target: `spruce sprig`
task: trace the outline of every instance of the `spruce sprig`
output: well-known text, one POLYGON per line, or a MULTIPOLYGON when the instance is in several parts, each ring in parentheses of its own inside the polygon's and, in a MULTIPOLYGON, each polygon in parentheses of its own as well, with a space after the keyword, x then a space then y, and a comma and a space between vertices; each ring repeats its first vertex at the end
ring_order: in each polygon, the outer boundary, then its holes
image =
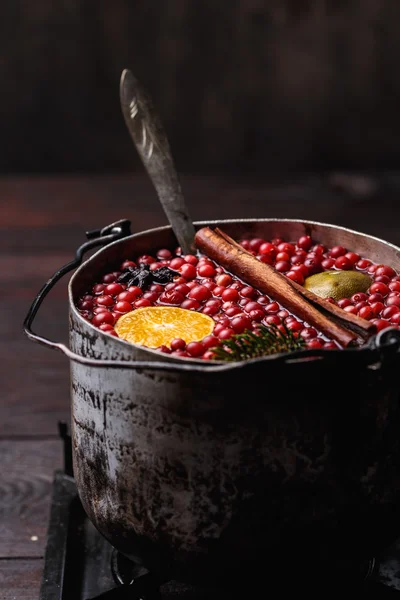
POLYGON ((214 356, 214 360, 231 361, 240 361, 267 355, 279 353, 288 352, 304 349, 305 343, 303 339, 295 336, 284 324, 284 332, 279 329, 274 323, 267 326, 259 324, 257 333, 249 330, 239 334, 232 335, 232 337, 224 341, 222 346, 218 346, 212 349, 214 356))

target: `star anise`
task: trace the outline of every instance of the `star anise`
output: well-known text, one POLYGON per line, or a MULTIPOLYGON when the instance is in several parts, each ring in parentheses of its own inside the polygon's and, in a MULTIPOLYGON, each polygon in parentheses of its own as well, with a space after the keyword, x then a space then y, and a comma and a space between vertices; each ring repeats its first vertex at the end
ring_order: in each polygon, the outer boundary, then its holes
POLYGON ((128 267, 122 271, 121 275, 117 279, 118 283, 123 283, 127 285, 127 287, 136 286, 143 289, 153 283, 166 284, 173 281, 174 277, 181 275, 178 272, 164 266, 154 270, 150 270, 150 266, 147 264, 142 264, 136 267, 128 267))

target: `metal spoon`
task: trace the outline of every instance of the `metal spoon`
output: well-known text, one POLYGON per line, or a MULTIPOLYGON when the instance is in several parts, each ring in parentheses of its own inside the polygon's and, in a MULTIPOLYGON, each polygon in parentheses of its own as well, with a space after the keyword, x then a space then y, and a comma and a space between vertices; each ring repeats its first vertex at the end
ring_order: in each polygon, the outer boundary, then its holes
POLYGON ((148 94, 130 71, 126 69, 122 72, 120 84, 120 99, 122 110, 127 127, 144 166, 156 190, 162 206, 183 253, 187 254, 195 252, 194 240, 195 230, 187 209, 171 153, 167 137, 160 120, 148 94))

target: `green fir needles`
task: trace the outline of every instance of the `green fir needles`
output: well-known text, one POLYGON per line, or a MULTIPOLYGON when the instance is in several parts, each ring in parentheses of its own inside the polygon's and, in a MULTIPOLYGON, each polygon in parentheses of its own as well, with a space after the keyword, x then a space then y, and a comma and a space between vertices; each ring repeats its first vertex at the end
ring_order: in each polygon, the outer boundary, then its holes
POLYGON ((295 336, 284 324, 284 331, 281 331, 276 325, 272 324, 267 326, 259 325, 256 332, 249 330, 239 334, 236 334, 223 342, 223 345, 211 349, 214 354, 214 360, 231 361, 241 361, 263 356, 305 349, 304 339, 295 336))

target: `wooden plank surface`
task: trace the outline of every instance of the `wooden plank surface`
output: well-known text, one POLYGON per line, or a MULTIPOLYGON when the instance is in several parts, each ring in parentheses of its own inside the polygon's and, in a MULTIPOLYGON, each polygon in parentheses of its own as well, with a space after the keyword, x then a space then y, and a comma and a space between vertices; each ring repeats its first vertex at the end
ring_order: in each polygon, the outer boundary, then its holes
MULTIPOLYGON (((0 362, 2 389, 0 405, 0 600, 37 600, 46 538, 51 484, 54 470, 62 467, 62 445, 58 438, 57 421, 69 419, 69 365, 65 357, 29 341, 22 333, 22 323, 30 304, 44 282, 60 266, 71 259, 77 246, 84 241, 84 232, 122 218, 131 218, 133 232, 164 224, 166 220, 149 181, 143 176, 128 177, 34 178, 0 178, 0 271, 2 275, 1 292, 0 362)), ((388 174, 376 178, 308 177, 282 183, 278 180, 214 177, 182 177, 182 183, 192 217, 196 219, 255 217, 303 218, 343 225, 400 243, 398 190, 399 176, 388 174)), ((67 314, 66 279, 54 289, 38 317, 35 330, 55 340, 67 341, 67 314)))

